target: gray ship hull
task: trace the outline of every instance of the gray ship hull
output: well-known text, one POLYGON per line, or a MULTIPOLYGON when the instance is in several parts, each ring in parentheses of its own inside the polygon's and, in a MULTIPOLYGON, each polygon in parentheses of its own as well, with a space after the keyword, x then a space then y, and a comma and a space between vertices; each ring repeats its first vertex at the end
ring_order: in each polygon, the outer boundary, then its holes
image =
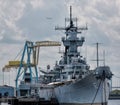
POLYGON ((59 105, 90 105, 92 104, 90 103, 95 103, 91 105, 102 105, 100 104, 103 103, 106 105, 105 103, 107 103, 109 94, 110 86, 108 81, 107 78, 104 82, 101 80, 96 79, 96 78, 92 72, 91 74, 90 74, 83 79, 75 82, 69 83, 71 84, 67 84, 60 86, 56 87, 55 90, 55 94, 57 98, 59 103, 61 104, 59 105))
MULTIPOLYGON (((63 103, 59 105, 90 105, 92 104, 90 103, 81 103, 83 104, 79 103, 74 104, 76 103, 63 103)), ((108 104, 106 103, 102 103, 104 104, 99 103, 95 103, 91 105, 106 105, 108 104)))

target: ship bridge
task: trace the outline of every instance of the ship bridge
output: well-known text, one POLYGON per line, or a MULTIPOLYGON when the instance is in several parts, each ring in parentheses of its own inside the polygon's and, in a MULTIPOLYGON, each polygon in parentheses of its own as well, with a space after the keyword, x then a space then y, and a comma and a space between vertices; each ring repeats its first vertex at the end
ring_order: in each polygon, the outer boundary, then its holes
MULTIPOLYGON (((64 63, 66 64, 70 64, 71 63, 71 59, 72 57, 76 57, 80 56, 80 52, 76 51, 78 50, 78 47, 82 46, 84 41, 85 41, 84 37, 79 38, 78 36, 77 38, 77 34, 81 33, 82 30, 87 30, 87 26, 85 27, 79 27, 78 28, 76 23, 76 27, 75 24, 74 26, 72 15, 72 9, 70 5, 70 18, 68 19, 69 21, 69 25, 68 26, 64 28, 57 27, 54 29, 59 30, 65 30, 66 37, 63 37, 62 40, 64 47, 65 45, 65 51, 63 59, 64 57, 64 63)), ((65 20, 65 25, 66 23, 66 18, 65 20)), ((77 18, 76 20, 75 18, 76 22, 77 24, 77 18)))

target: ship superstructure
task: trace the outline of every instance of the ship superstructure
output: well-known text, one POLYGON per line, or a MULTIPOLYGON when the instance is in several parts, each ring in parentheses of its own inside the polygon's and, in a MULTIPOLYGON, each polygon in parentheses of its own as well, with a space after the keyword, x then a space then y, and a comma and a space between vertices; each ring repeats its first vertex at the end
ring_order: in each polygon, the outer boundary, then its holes
MULTIPOLYGON (((58 70, 56 69, 60 70, 61 74, 61 79, 64 80, 71 79, 75 78, 74 79, 79 77, 80 78, 84 77, 85 74, 86 76, 86 71, 87 73, 89 69, 89 65, 87 65, 85 58, 82 57, 80 53, 79 51, 78 53, 78 47, 81 47, 83 44, 85 40, 85 38, 83 37, 79 38, 78 36, 77 38, 77 34, 80 34, 82 30, 87 30, 87 26, 85 27, 80 28, 74 25, 72 15, 72 9, 70 6, 70 18, 68 19, 70 23, 67 27, 64 28, 56 27, 56 30, 65 30, 66 37, 62 37, 62 41, 64 46, 65 46, 65 51, 62 58, 59 62, 60 63, 55 65, 55 69, 58 70)), ((77 21, 77 18, 75 18, 73 19, 77 21)))
POLYGON ((107 102, 110 89, 110 85, 108 81, 112 76, 112 74, 109 67, 107 66, 99 66, 95 69, 94 70, 90 70, 90 66, 87 63, 85 58, 81 56, 80 52, 78 52, 78 47, 82 47, 83 43, 84 43, 85 39, 84 37, 79 38, 77 35, 77 34, 81 33, 82 30, 87 30, 87 27, 80 28, 74 25, 72 15, 72 10, 70 6, 70 17, 69 22, 70 22, 68 26, 64 28, 61 28, 57 27, 56 30, 65 30, 65 32, 66 36, 62 38, 62 41, 65 48, 65 51, 62 58, 57 65, 57 62, 54 69, 54 71, 58 71, 59 75, 60 76, 54 76, 52 77, 56 79, 50 83, 48 84, 50 85, 54 85, 55 87, 54 92, 55 90, 55 94, 58 100, 61 105, 67 105, 65 104, 72 105, 99 105, 103 104, 107 105, 107 102))

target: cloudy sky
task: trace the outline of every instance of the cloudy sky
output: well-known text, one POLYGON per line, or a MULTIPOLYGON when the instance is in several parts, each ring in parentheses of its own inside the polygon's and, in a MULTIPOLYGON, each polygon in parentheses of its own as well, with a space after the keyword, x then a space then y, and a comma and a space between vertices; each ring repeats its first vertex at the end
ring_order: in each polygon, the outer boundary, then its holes
MULTIPOLYGON (((0 69, 11 60, 16 60, 16 57, 18 54, 23 48, 26 40, 29 40, 34 42, 39 41, 48 40, 61 41, 61 37, 64 36, 63 31, 55 31, 55 26, 59 25, 60 26, 64 26, 64 18, 69 16, 69 6, 72 5, 73 11, 73 15, 78 18, 78 25, 81 26, 88 25, 88 31, 83 32, 80 36, 85 36, 86 40, 84 44, 83 48, 79 49, 81 50, 81 54, 86 57, 88 62, 91 66, 91 69, 95 67, 96 63, 90 60, 96 59, 95 58, 95 56, 96 52, 94 43, 98 42, 101 43, 100 46, 100 58, 103 59, 103 51, 105 50, 106 65, 109 65, 114 74, 115 74, 120 77, 120 70, 119 72, 120 64, 120 0, 0 0, 0 50, 1 48, 0 55, 0 69)), ((59 60, 60 54, 58 54, 59 47, 55 47, 54 49, 52 48, 41 48, 40 51, 40 58, 39 67, 46 67, 47 64, 53 65, 56 60, 59 60)), ((8 83, 16 78, 13 75, 15 71, 13 70, 9 73, 4 74, 4 83, 7 84, 14 84, 12 83, 8 83), (9 79, 6 77, 11 77, 9 76, 14 77, 14 78, 9 79)), ((4 73, 0 72, 0 83, 3 84, 3 74, 4 73)), ((17 60, 21 58, 21 54, 17 59, 17 60)), ((99 63, 102 65, 103 62, 99 63)), ((63 50, 62 46, 61 49, 63 50)))

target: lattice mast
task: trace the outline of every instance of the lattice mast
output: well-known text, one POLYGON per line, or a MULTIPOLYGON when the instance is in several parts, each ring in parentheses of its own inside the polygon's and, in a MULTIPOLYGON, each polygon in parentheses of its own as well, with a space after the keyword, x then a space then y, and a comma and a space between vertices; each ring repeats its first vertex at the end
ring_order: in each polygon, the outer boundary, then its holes
POLYGON ((77 27, 77 24, 76 25, 76 27, 73 22, 75 20, 76 22, 77 23, 77 18, 72 18, 72 8, 70 5, 70 18, 68 19, 69 21, 69 25, 66 27, 65 28, 61 27, 56 27, 55 30, 65 30, 66 37, 63 37, 62 40, 63 44, 65 47, 64 58, 64 62, 65 64, 69 64, 71 63, 71 59, 72 57, 76 57, 80 56, 80 52, 77 51, 78 47, 82 46, 84 41, 85 41, 84 37, 79 38, 78 39, 77 34, 83 33, 80 31, 85 30, 87 30, 87 26, 85 27, 77 27))

